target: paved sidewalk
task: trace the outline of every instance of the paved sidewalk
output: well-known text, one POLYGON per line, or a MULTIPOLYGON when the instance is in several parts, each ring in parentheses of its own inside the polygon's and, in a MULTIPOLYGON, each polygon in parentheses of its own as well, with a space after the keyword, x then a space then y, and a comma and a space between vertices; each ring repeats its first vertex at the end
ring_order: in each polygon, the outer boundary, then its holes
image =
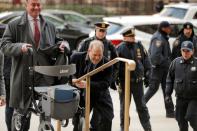
MULTIPOLYGON (((147 105, 148 106, 151 118, 151 122, 153 131, 179 131, 177 123, 175 119, 168 119, 165 117, 165 113, 163 99, 162 92, 160 89, 155 96, 151 99, 147 105)), ((119 100, 118 93, 115 91, 111 90, 111 93, 114 105, 115 117, 113 121, 113 127, 112 131, 119 131, 120 127, 119 126, 119 100)), ((143 129, 140 124, 136 110, 134 102, 132 100, 132 104, 130 112, 131 114, 131 120, 130 131, 143 131, 143 129)), ((0 117, 1 115, 0 122, 0 131, 6 131, 6 128, 4 120, 4 107, 0 107, 0 117)), ((31 126, 30 131, 37 131, 38 125, 39 120, 38 117, 33 115, 31 122, 31 126)), ((65 128, 62 128, 62 131, 72 131, 72 129, 71 120, 69 123, 69 126, 65 128)), ((52 121, 54 126, 56 125, 56 121, 52 121)), ((191 129, 188 131, 192 131, 191 129)))

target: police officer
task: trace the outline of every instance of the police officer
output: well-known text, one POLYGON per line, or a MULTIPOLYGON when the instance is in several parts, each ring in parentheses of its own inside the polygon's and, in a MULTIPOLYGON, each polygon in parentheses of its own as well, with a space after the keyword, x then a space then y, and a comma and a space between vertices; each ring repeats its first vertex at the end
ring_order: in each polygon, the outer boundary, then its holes
MULTIPOLYGON (((117 54, 116 49, 112 43, 108 40, 106 39, 107 29, 110 25, 106 22, 99 22, 95 24, 95 36, 91 37, 86 39, 80 43, 79 50, 80 52, 87 51, 89 46, 90 42, 94 40, 98 40, 102 41, 102 42, 104 45, 104 56, 110 60, 111 60, 117 57, 117 54)), ((115 83, 118 73, 118 65, 116 64, 114 65, 113 66, 113 74, 112 81, 110 87, 111 88, 115 90, 116 90, 116 86, 115 83)), ((93 116, 91 122, 92 128, 94 128, 94 123, 100 119, 99 116, 99 115, 95 109, 93 112, 93 116)))
MULTIPOLYGON (((162 89, 164 98, 165 98, 165 94, 166 82, 167 73, 171 60, 170 61, 171 53, 170 46, 168 40, 168 35, 170 34, 171 30, 170 24, 166 21, 162 21, 159 25, 158 27, 158 31, 155 33, 154 34, 151 40, 149 51, 151 63, 151 72, 149 88, 145 94, 145 98, 146 104, 152 96, 157 92, 160 82, 162 89)), ((171 118, 174 117, 174 106, 172 100, 168 102, 165 102, 166 116, 167 117, 171 118)))
MULTIPOLYGON (((106 39, 107 29, 110 25, 106 22, 99 22, 95 24, 95 36, 91 37, 86 39, 80 43, 79 50, 80 52, 87 51, 89 46, 90 42, 94 40, 98 40, 102 41, 102 42, 104 45, 104 56, 110 60, 111 60, 117 57, 117 54, 116 49, 112 43, 108 40, 106 39)), ((113 78, 112 83, 110 87, 113 89, 116 89, 115 83, 114 83, 117 76, 118 68, 117 64, 116 63, 114 67, 113 65, 113 78)))
POLYGON ((173 89, 175 89, 176 97, 176 112, 175 116, 179 126, 179 131, 188 131, 188 122, 189 122, 194 131, 197 131, 197 59, 193 57, 194 51, 194 47, 192 42, 190 41, 184 41, 181 46, 181 52, 182 56, 177 58, 174 60, 172 62, 169 69, 167 78, 166 83, 167 81, 166 94, 166 101, 168 101, 173 91, 173 89))
MULTIPOLYGON (((96 109, 100 116, 101 120, 102 121, 96 121, 94 129, 91 129, 91 131, 111 131, 112 125, 112 120, 114 116, 113 111, 113 106, 112 101, 109 90, 108 89, 111 81, 112 75, 112 68, 110 67, 99 72, 91 77, 90 85, 91 89, 90 100, 90 108, 92 109, 96 109)), ((74 53, 71 57, 71 63, 72 63, 76 64, 77 70, 75 75, 73 75, 77 78, 78 78, 95 69, 99 67, 108 62, 108 61, 103 55, 104 47, 102 42, 98 40, 94 40, 90 42, 90 45, 87 52, 78 52, 74 53)), ((73 83, 80 89, 86 88, 86 81, 83 80, 81 81, 76 82, 76 79, 73 79, 73 83)), ((81 104, 81 100, 80 98, 80 102, 81 104)))
POLYGON ((184 23, 183 27, 179 34, 179 36, 178 36, 173 44, 172 53, 172 60, 176 58, 181 56, 181 43, 185 41, 191 41, 194 45, 194 56, 197 56, 197 38, 195 34, 194 35, 193 24, 189 22, 185 22, 187 23, 184 23))
MULTIPOLYGON (((130 95, 133 94, 134 99, 139 117, 141 123, 145 131, 151 131, 151 127, 149 119, 150 119, 148 109, 145 103, 144 97, 143 84, 143 78, 145 73, 146 75, 149 71, 151 67, 147 52, 142 45, 141 42, 135 42, 135 35, 134 28, 129 28, 123 32, 123 42, 117 47, 117 51, 120 58, 121 57, 134 60, 136 63, 136 69, 132 74, 130 79, 131 83, 131 90, 130 95)), ((123 62, 120 62, 119 70, 119 74, 120 86, 121 90, 119 91, 120 105, 120 122, 121 130, 123 131, 124 129, 124 97, 125 93, 124 89, 125 85, 125 66, 123 62)))

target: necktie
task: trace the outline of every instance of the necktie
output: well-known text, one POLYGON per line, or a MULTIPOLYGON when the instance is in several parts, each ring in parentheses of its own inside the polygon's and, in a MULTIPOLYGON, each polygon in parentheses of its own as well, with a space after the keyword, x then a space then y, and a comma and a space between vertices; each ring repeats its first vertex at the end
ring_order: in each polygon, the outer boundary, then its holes
POLYGON ((34 37, 36 49, 38 47, 40 39, 40 33, 38 25, 38 20, 36 19, 34 19, 34 37))

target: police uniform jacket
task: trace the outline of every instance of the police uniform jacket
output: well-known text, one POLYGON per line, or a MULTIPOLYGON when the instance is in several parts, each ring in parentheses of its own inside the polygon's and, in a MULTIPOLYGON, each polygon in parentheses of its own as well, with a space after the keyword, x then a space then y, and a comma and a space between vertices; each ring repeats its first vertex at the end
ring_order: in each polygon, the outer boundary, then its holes
MULTIPOLYGON (((54 25, 47 21, 40 15, 41 28, 40 30, 41 36, 39 46, 36 50, 34 38, 28 22, 27 13, 26 11, 21 17, 9 23, 6 29, 2 38, 1 44, 1 48, 4 54, 11 57, 12 59, 11 75, 10 86, 11 90, 10 99, 10 106, 13 107, 18 108, 25 109, 29 107, 31 95, 32 94, 29 88, 31 81, 29 75, 29 68, 27 68, 33 64, 42 66, 47 65, 51 65, 53 60, 52 56, 57 54, 53 52, 56 52, 58 48, 54 48, 52 49, 50 48, 56 46, 58 47, 61 42, 59 41, 61 40, 56 37, 56 30, 54 25), (23 44, 23 43, 27 43, 32 44, 34 50, 33 55, 33 57, 34 61, 31 60, 32 56, 30 57, 27 52, 26 54, 25 54, 21 52, 21 48, 23 44)), ((34 84, 37 86, 42 85, 50 85, 53 83, 54 79, 51 77, 40 75, 37 74, 34 80, 34 84)))
POLYGON ((179 57, 172 61, 172 62, 170 66, 167 78, 167 81, 166 93, 169 97, 172 94, 173 90, 174 89, 175 89, 176 95, 177 97, 188 98, 193 98, 197 99, 197 59, 193 57, 192 58, 188 60, 185 60, 181 57, 179 57))
POLYGON ((167 34, 161 31, 156 31, 158 32, 155 32, 151 40, 151 41, 150 45, 149 50, 151 65, 154 67, 168 68, 170 64, 171 60, 170 61, 171 53, 170 46, 168 40, 167 34))
POLYGON ((181 56, 181 46, 182 42, 187 41, 191 41, 193 43, 194 49, 194 55, 196 58, 197 54, 197 38, 194 34, 189 38, 187 38, 182 32, 177 38, 173 44, 172 53, 172 60, 174 60, 176 58, 181 56))
POLYGON ((5 84, 3 75, 3 71, 4 59, 2 52, 0 50, 0 96, 5 95, 5 84))
MULTIPOLYGON (((109 67, 100 72, 96 74, 91 77, 90 85, 91 89, 91 105, 95 104, 99 103, 98 104, 102 106, 101 108, 102 108, 104 114, 102 115, 106 116, 107 119, 112 120, 113 116, 113 107, 110 94, 108 89, 109 87, 112 75, 112 69, 113 68, 109 67)), ((71 63, 77 64, 76 65, 76 72, 75 77, 78 78, 93 70, 95 68, 97 68, 108 62, 108 60, 107 59, 103 57, 103 59, 94 67, 92 66, 94 66, 89 59, 87 52, 75 52, 71 57, 71 63)))
MULTIPOLYGON (((147 71, 150 71, 151 67, 149 58, 147 52, 143 46, 142 46, 141 42, 132 43, 128 42, 122 42, 117 48, 117 50, 119 57, 123 57, 124 58, 134 60, 136 63, 136 67, 135 71, 131 73, 131 81, 142 81, 142 79, 147 71)), ((122 62, 120 62, 119 71, 119 77, 120 81, 124 81, 125 79, 125 64, 122 62)))

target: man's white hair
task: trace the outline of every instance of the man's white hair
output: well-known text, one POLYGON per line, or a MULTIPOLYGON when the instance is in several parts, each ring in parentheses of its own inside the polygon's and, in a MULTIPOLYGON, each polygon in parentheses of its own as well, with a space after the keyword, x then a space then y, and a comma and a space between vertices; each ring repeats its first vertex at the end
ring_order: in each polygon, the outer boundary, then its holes
POLYGON ((102 41, 98 40, 95 40, 91 41, 88 49, 90 50, 94 48, 98 48, 102 49, 103 52, 104 50, 104 45, 102 41))

